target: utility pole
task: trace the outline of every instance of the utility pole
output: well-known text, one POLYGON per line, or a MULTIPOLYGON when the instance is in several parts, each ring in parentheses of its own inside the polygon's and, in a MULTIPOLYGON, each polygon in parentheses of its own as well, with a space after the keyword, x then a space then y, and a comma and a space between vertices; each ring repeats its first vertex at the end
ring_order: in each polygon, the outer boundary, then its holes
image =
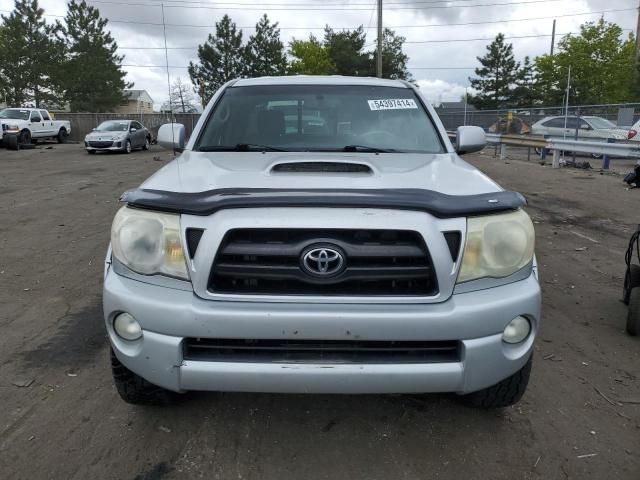
POLYGON ((382 0, 378 0, 377 3, 377 29, 378 33, 377 42, 377 58, 376 73, 377 77, 382 78, 382 48, 383 40, 382 11, 382 0))
POLYGON ((550 55, 553 56, 554 52, 555 39, 556 23, 556 19, 554 19, 553 22, 552 31, 551 42, 550 51, 550 55))

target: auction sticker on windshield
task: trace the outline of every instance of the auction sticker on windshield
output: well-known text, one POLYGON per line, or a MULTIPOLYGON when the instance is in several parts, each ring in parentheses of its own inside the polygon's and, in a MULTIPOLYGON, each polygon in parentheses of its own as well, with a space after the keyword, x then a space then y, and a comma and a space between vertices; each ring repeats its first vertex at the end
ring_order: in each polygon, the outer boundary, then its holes
POLYGON ((413 99, 381 99, 377 100, 368 100, 370 110, 381 110, 404 109, 417 109, 418 107, 413 99))

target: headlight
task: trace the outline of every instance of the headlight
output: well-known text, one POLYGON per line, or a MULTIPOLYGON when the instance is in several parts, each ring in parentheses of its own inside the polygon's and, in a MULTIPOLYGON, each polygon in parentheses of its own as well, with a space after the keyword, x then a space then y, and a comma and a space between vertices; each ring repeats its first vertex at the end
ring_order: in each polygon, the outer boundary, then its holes
POLYGON ((178 215, 140 210, 124 207, 119 210, 114 219, 111 232, 111 243, 114 256, 122 263, 135 272, 146 275, 161 274, 188 280, 189 279, 180 233, 180 221, 178 215))
POLYGON ((533 225, 528 215, 522 209, 511 213, 469 218, 467 222, 467 231, 462 263, 458 277, 458 283, 485 277, 492 277, 497 278, 509 276, 528 264, 533 258, 535 239, 533 225))

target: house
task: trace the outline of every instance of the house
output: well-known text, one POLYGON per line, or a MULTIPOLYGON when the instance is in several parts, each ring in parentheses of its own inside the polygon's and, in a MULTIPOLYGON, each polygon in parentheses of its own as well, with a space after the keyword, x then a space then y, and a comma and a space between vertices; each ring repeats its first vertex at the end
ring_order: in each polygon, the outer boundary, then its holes
POLYGON ((139 90, 127 89, 123 91, 123 98, 119 106, 115 108, 114 113, 130 114, 149 113, 153 113, 153 100, 146 90, 139 90))

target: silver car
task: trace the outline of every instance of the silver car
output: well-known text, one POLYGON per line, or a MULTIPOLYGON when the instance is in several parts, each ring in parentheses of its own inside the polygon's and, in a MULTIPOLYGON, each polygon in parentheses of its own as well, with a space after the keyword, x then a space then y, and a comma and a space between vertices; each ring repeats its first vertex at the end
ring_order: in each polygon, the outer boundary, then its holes
POLYGON ((605 141, 610 138, 617 140, 623 140, 627 138, 627 130, 619 129, 615 124, 608 120, 601 117, 593 116, 556 116, 552 117, 547 117, 533 124, 530 132, 535 135, 541 135, 565 138, 574 138, 577 127, 579 139, 599 141, 605 141))
POLYGON ((94 154, 98 151, 118 151, 128 153, 135 149, 140 148, 144 150, 148 150, 151 142, 151 135, 148 129, 143 126, 140 122, 133 120, 109 120, 102 123, 85 136, 84 144, 86 149, 89 154, 94 154))
POLYGON ((104 272, 103 313, 110 342, 113 379, 121 397, 129 403, 157 403, 188 390, 353 394, 451 392, 465 397, 473 406, 502 407, 519 401, 529 381, 535 339, 540 327, 540 293, 534 249, 534 230, 523 195, 505 190, 458 156, 483 149, 486 143, 484 131, 477 127, 458 127, 455 149, 429 101, 410 82, 369 78, 297 76, 243 79, 227 83, 214 95, 185 146, 183 125, 162 125, 158 134, 159 144, 183 153, 136 188, 122 195, 124 204, 114 218, 104 272))

